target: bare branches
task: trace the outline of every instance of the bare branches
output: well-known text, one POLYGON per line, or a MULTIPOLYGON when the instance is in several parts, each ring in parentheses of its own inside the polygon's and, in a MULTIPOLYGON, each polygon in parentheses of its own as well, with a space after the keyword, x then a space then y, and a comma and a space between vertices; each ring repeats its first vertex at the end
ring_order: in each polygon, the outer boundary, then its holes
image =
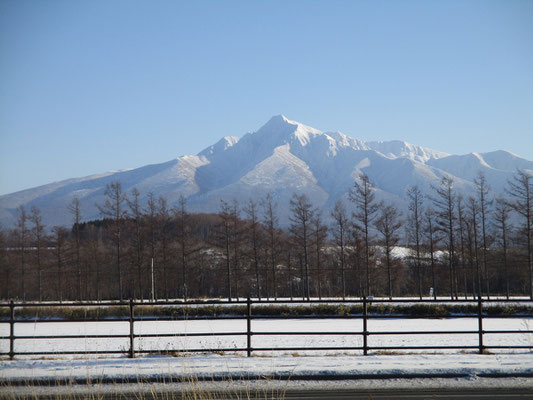
POLYGON ((98 208, 103 217, 112 218, 114 228, 112 232, 113 240, 115 243, 116 261, 117 275, 119 286, 119 296, 120 300, 123 300, 123 280, 121 270, 121 260, 122 226, 124 219, 127 215, 127 211, 124 207, 126 197, 122 190, 121 183, 117 181, 107 185, 105 192, 106 200, 104 205, 97 205, 98 208))
POLYGON ((309 265, 309 261, 308 252, 311 230, 312 219, 314 218, 315 212, 308 198, 305 194, 298 195, 294 194, 290 201, 290 206, 291 214, 289 218, 291 223, 290 227, 290 231, 299 250, 299 255, 303 264, 303 268, 305 272, 304 281, 304 292, 303 297, 310 298, 309 265))
POLYGON ((82 295, 81 272, 81 255, 80 257, 81 245, 80 231, 81 215, 80 202, 78 197, 74 197, 72 201, 68 206, 68 211, 72 214, 73 218, 73 227, 75 238, 76 263, 77 273, 78 299, 82 301, 82 295))
POLYGON ((437 218, 436 221, 438 228, 444 233, 447 240, 447 250, 449 270, 450 297, 457 296, 457 281, 455 259, 455 226, 456 216, 455 211, 456 195, 453 189, 454 180, 448 176, 444 176, 441 180, 439 186, 432 186, 436 196, 431 198, 434 206, 437 218))
POLYGON ((335 205, 331 215, 334 221, 333 231, 333 236, 339 253, 338 257, 340 262, 341 272, 341 282, 342 298, 345 299, 346 295, 346 275, 345 271, 346 265, 346 245, 349 229, 349 220, 347 216, 346 210, 342 202, 340 200, 335 203, 335 205))
POLYGON ((522 228, 525 233, 525 243, 527 258, 529 296, 533 301, 533 278, 532 239, 533 211, 533 177, 529 174, 522 170, 518 169, 516 173, 508 183, 509 186, 508 193, 514 200, 509 203, 515 212, 522 217, 522 228))
POLYGON ((409 200, 408 208, 409 212, 407 223, 407 229, 410 240, 414 242, 415 246, 416 262, 419 298, 422 299, 422 284, 421 261, 421 239, 423 219, 423 203, 424 197, 419 187, 415 185, 410 187, 407 191, 407 196, 409 200))
POLYGON ((377 195, 368 177, 362 174, 354 184, 349 196, 351 203, 337 202, 324 218, 306 195, 295 194, 285 206, 289 208, 289 217, 279 221, 274 195, 268 195, 260 202, 250 199, 240 209, 239 202, 221 201, 218 214, 193 214, 188 212, 186 197, 172 197, 173 203, 149 193, 144 197, 135 188, 126 197, 119 183, 109 184, 100 208, 103 220, 81 222, 81 201, 76 198, 64 209, 72 215, 72 228, 53 227, 51 237, 47 235, 39 210, 33 206, 29 214, 23 205, 18 208, 17 229, 0 233, 0 266, 4 279, 0 287, 0 297, 13 296, 31 299, 113 299, 128 296, 145 299, 150 297, 150 259, 154 259, 153 294, 159 298, 227 297, 231 299, 252 295, 258 298, 301 295, 305 300, 317 296, 417 295, 421 297, 433 286, 433 296, 507 295, 527 293, 531 286, 527 262, 532 222, 527 211, 531 204, 531 176, 521 170, 509 184, 509 199, 498 198, 491 209, 490 189, 483 174, 479 174, 474 181, 472 196, 464 201, 451 179, 444 177, 432 190, 431 209, 427 209, 421 189, 415 186, 408 189, 405 222, 400 210, 376 200, 377 195), (407 243, 411 257, 393 257, 393 248, 400 245, 404 226, 408 228, 407 243))
POLYGON ((355 206, 356 210, 353 215, 354 223, 355 228, 362 232, 364 238, 365 250, 365 270, 366 278, 365 295, 369 296, 371 292, 370 287, 370 244, 371 238, 370 225, 375 218, 381 204, 376 203, 374 189, 367 175, 361 173, 359 178, 361 182, 354 181, 354 186, 349 193, 349 198, 355 206))
POLYGON ((392 300, 392 273, 391 269, 392 265, 392 261, 391 252, 393 247, 397 245, 400 239, 398 233, 404 222, 400 218, 402 214, 398 210, 397 208, 389 204, 381 206, 381 213, 377 219, 375 224, 376 228, 381 235, 383 246, 385 250, 385 260, 387 269, 388 283, 388 295, 392 300))

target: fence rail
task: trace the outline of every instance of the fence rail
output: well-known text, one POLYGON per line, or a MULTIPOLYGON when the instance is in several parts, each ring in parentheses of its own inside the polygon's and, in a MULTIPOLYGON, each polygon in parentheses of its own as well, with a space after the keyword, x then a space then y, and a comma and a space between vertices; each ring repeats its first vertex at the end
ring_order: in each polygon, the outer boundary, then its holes
MULTIPOLYGON (((160 352, 187 353, 202 352, 244 352, 249 358, 254 352, 305 351, 360 351, 365 355, 373 351, 417 350, 476 350, 481 353, 491 349, 525 349, 533 350, 533 339, 526 345, 510 344, 502 345, 486 345, 484 340, 487 335, 510 334, 533 334, 528 325, 526 330, 488 330, 484 329, 484 321, 493 318, 533 318, 531 310, 524 314, 488 314, 485 310, 486 304, 516 304, 517 300, 491 300, 479 298, 475 300, 431 301, 404 299, 362 299, 343 300, 339 299, 296 301, 281 300, 273 301, 264 300, 204 301, 169 301, 143 302, 137 301, 96 303, 92 302, 64 303, 0 303, 0 309, 9 308, 9 318, 0 319, 0 325, 9 324, 9 335, 0 336, 0 342, 9 340, 9 352, 0 352, 0 356, 7 356, 12 360, 15 356, 111 354, 125 354, 133 358, 137 354, 160 352), (441 318, 434 315, 394 315, 372 314, 369 310, 369 305, 383 303, 426 305, 467 303, 477 305, 475 313, 450 316, 444 318, 477 318, 477 329, 446 331, 402 331, 371 331, 368 326, 368 321, 374 319, 412 319, 441 318), (128 334, 93 334, 15 335, 15 324, 61 322, 128 322, 128 334), (246 320, 246 330, 232 332, 205 332, 135 333, 135 323, 148 321, 225 320, 246 320), (110 350, 56 351, 37 351, 15 352, 15 340, 41 340, 45 339, 128 339, 128 348, 119 348, 110 350), (343 319, 362 320, 362 329, 351 331, 266 331, 254 330, 253 321, 269 320, 305 319, 303 318, 336 320, 343 319), (178 348, 153 350, 136 348, 136 339, 146 338, 193 337, 224 337, 226 336, 246 337, 246 345, 238 347, 194 348, 178 348), (80 307, 103 308, 113 306, 127 307, 127 315, 123 317, 105 318, 84 318, 62 319, 34 318, 17 318, 15 310, 25 308, 38 309, 56 307, 80 307), (477 345, 445 346, 441 345, 421 346, 370 346, 368 341, 371 336, 398 336, 400 335, 477 335, 477 345), (275 304, 306 305, 319 304, 360 305, 361 313, 350 315, 285 315, 281 316, 253 315, 254 306, 275 304), (362 337, 362 346, 299 346, 269 347, 253 346, 252 337, 283 336, 316 336, 314 335, 335 336, 340 335, 347 336, 362 337), (245 315, 184 317, 176 316, 136 316, 135 308, 150 306, 179 306, 183 307, 216 306, 222 305, 245 305, 245 315)), ((519 300, 520 303, 533 305, 532 300, 519 300)))

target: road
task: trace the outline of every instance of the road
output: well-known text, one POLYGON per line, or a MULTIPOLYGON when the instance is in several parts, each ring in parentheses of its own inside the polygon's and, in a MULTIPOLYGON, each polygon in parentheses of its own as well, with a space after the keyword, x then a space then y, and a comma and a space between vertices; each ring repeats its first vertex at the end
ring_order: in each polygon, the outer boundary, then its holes
MULTIPOLYGON (((229 394, 205 394, 197 397, 193 394, 187 395, 181 392, 154 392, 143 395, 139 393, 126 394, 122 393, 108 393, 103 395, 92 393, 89 396, 103 400, 129 399, 133 400, 148 399, 196 399, 253 400, 271 400, 275 399, 294 400, 317 400, 321 399, 328 400, 394 400, 410 399, 455 400, 483 400, 487 399, 516 400, 533 399, 533 391, 524 389, 508 389, 464 390, 443 389, 435 390, 341 390, 329 391, 325 390, 315 391, 288 391, 284 393, 274 394, 267 393, 253 394, 244 392, 229 394)), ((48 395, 39 395, 38 399, 57 399, 57 393, 48 395)), ((5 398, 15 399, 20 397, 11 395, 5 398)), ((71 398, 85 398, 77 395, 71 398)), ((67 394, 64 399, 70 399, 67 394)), ((23 395, 19 398, 28 398, 23 395)), ((0 398, 4 397, 0 392, 0 398)))
POLYGON ((366 400, 439 399, 464 400, 499 399, 505 400, 524 399, 533 399, 533 383, 531 378, 477 378, 470 380, 449 378, 445 379, 407 379, 355 380, 330 382, 301 380, 296 382, 278 381, 261 382, 253 381, 200 382, 196 381, 177 383, 106 383, 53 385, 47 386, 31 385, 0 386, 0 398, 12 399, 23 398, 55 399, 59 398, 70 399, 92 398, 105 399, 130 399, 134 400, 155 399, 179 400, 186 399, 208 399, 212 400, 227 399, 266 400, 283 399, 287 400, 342 399, 366 400))
POLYGON ((344 399, 363 400, 390 400, 413 399, 432 399, 465 400, 500 399, 504 400, 527 399, 533 399, 533 390, 506 388, 508 389, 495 389, 457 390, 449 389, 427 390, 423 389, 417 390, 358 390, 316 391, 286 392, 284 399, 289 400, 309 400, 322 399, 339 400, 344 399))

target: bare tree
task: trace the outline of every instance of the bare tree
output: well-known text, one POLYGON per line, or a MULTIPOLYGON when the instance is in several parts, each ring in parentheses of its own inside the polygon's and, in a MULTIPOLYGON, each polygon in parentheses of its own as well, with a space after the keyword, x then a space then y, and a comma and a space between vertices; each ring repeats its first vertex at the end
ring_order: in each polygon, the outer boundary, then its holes
POLYGON ((291 223, 290 227, 290 231, 299 249, 302 258, 301 266, 304 271, 304 295, 309 301, 310 297, 309 266, 308 254, 309 250, 312 220, 315 214, 315 212, 307 196, 304 194, 299 195, 293 194, 290 203, 291 214, 289 218, 291 223))
POLYGON ((341 274, 342 298, 345 299, 346 295, 346 279, 345 275, 346 259, 346 250, 345 250, 349 228, 349 222, 344 205, 339 199, 335 204, 335 205, 331 215, 334 221, 333 235, 338 251, 338 256, 340 264, 341 274))
POLYGON ((19 240, 20 269, 21 278, 21 293, 23 301, 27 300, 26 299, 25 280, 25 264, 26 246, 28 238, 29 232, 27 225, 28 221, 28 216, 25 210, 24 205, 20 205, 18 208, 19 215, 17 221, 17 232, 19 240))
POLYGON ((375 199, 374 188, 366 174, 361 173, 359 178, 360 182, 355 181, 354 186, 349 193, 349 197, 356 207, 356 211, 353 215, 355 222, 355 227, 362 233, 364 242, 365 252, 365 282, 366 280, 365 293, 366 296, 370 295, 370 247, 372 238, 370 230, 371 224, 376 217, 379 206, 375 199))
POLYGON ((488 250, 488 242, 486 226, 487 215, 489 211, 488 210, 492 203, 487 197, 490 190, 490 188, 487 183, 484 173, 480 171, 474 181, 477 190, 479 206, 481 217, 482 238, 483 254, 482 263, 483 261, 483 269, 485 281, 485 288, 487 296, 490 297, 490 275, 488 269, 487 256, 488 250))
POLYGON ((74 197, 68 208, 73 217, 73 227, 75 244, 76 262, 77 280, 78 300, 82 301, 81 266, 81 258, 80 254, 81 248, 80 227, 81 219, 81 213, 80 202, 78 197, 74 197))
POLYGON ((259 270, 260 232, 260 227, 257 206, 255 202, 250 198, 243 210, 248 219, 248 235, 252 252, 252 258, 254 267, 256 290, 256 295, 259 300, 261 300, 261 286, 259 270))
POLYGON ((463 281, 465 300, 467 297, 467 291, 468 293, 467 284, 467 275, 465 259, 465 232, 467 231, 466 227, 467 225, 465 219, 465 208, 462 195, 458 195, 456 199, 457 201, 457 214, 458 230, 460 246, 460 263, 461 269, 463 273, 463 281))
POLYGON ((321 269, 322 265, 321 261, 321 251, 325 243, 327 236, 327 227, 323 223, 320 211, 316 211, 311 221, 313 242, 315 249, 315 256, 317 275, 318 296, 320 300, 322 297, 322 278, 321 269))
POLYGON ((471 234, 473 238, 473 250, 472 254, 475 262, 471 263, 471 267, 475 267, 475 278, 472 270, 472 278, 477 286, 477 293, 478 297, 481 297, 483 292, 482 285, 482 272, 480 271, 478 249, 479 249, 478 242, 478 226, 479 210, 479 206, 475 198, 469 196, 469 216, 470 228, 471 234))
POLYGON ((169 239, 169 233, 170 213, 166 199, 161 195, 158 200, 157 217, 157 223, 160 240, 161 264, 160 273, 161 271, 161 280, 163 283, 163 297, 168 300, 169 296, 168 286, 169 282, 168 271, 168 267, 169 239))
POLYGON ((421 241, 423 217, 423 201, 424 197, 419 187, 415 185, 410 187, 407 191, 407 196, 409 200, 408 208, 409 210, 408 225, 407 223, 409 239, 415 243, 415 250, 418 290, 420 299, 422 299, 422 284, 421 261, 421 241))
POLYGON ((430 258, 430 262, 432 281, 433 296, 436 301, 437 297, 437 291, 435 269, 436 260, 435 259, 435 253, 436 247, 440 239, 437 235, 437 229, 436 225, 434 221, 435 217, 435 213, 433 209, 428 207, 424 215, 424 233, 426 237, 430 258))
POLYGON ((435 208, 438 228, 444 233, 447 239, 447 250, 449 271, 450 283, 450 298, 457 297, 457 286, 455 262, 455 223, 456 219, 455 206, 455 193, 453 189, 453 178, 445 175, 441 180, 439 186, 432 186, 436 196, 432 198, 433 204, 435 208))
POLYGON ((133 247, 135 251, 135 262, 137 271, 138 289, 139 291, 138 298, 142 299, 144 298, 143 291, 143 278, 142 276, 143 256, 144 239, 143 234, 143 218, 142 211, 139 200, 140 194, 137 188, 133 188, 131 195, 131 199, 128 198, 127 201, 132 218, 133 226, 133 231, 131 236, 133 247))
MULTIPOLYGON (((475 251, 474 244, 474 229, 478 229, 474 225, 471 216, 471 210, 469 207, 466 211, 464 220, 465 230, 465 235, 466 249, 468 252, 468 262, 470 270, 470 274, 471 292, 474 299, 478 294, 476 287, 476 269, 475 264, 477 261, 475 258, 477 249, 475 251)), ((468 205, 470 208, 470 203, 468 205)))
POLYGON ((533 177, 523 170, 517 169, 516 173, 508 183, 509 187, 507 191, 514 200, 510 204, 513 209, 523 220, 522 225, 522 229, 525 235, 525 245, 527 257, 528 282, 529 290, 529 296, 533 301, 532 250, 532 242, 533 206, 533 177))
POLYGON ((99 302, 102 298, 102 281, 101 266, 103 259, 101 256, 102 240, 102 232, 94 226, 87 226, 87 235, 86 233, 87 241, 87 247, 89 254, 89 258, 91 262, 95 277, 95 282, 96 298, 99 302))
POLYGON ((496 199, 493 219, 498 238, 502 247, 502 259, 504 267, 506 296, 509 300, 510 292, 509 274, 508 257, 508 241, 509 219, 511 209, 508 202, 502 197, 496 199))
POLYGON ((29 218, 33 225, 32 231, 33 240, 35 249, 36 261, 38 272, 38 295, 39 301, 43 301, 43 295, 42 272, 43 268, 42 261, 42 251, 44 235, 44 227, 42 223, 42 219, 40 210, 36 207, 32 205, 30 218, 29 218))
POLYGON ((389 204, 381 206, 381 213, 377 219, 375 224, 376 228, 381 235, 385 251, 385 261, 387 269, 388 283, 388 294, 390 299, 392 299, 392 276, 391 269, 393 261, 391 254, 393 249, 398 243, 400 239, 398 233, 404 222, 400 218, 402 214, 393 206, 389 204))
MULTIPOLYGON (((346 242, 345 252, 346 262, 345 270, 349 271, 351 266, 353 270, 353 287, 359 297, 364 296, 365 291, 364 287, 363 268, 365 264, 365 246, 363 237, 360 230, 353 226, 347 230, 348 235, 348 239, 346 242)), ((348 278, 347 282, 352 282, 348 278)), ((347 288, 347 293, 350 291, 347 288)))
POLYGON ((126 197, 122 190, 121 182, 116 181, 106 186, 105 192, 106 200, 103 205, 96 205, 103 216, 113 220, 113 226, 111 234, 115 246, 116 262, 116 270, 119 286, 119 297, 122 302, 123 298, 123 281, 121 269, 121 256, 122 234, 123 223, 126 216, 127 212, 124 208, 126 197))
POLYGON ((292 301, 294 296, 293 293, 293 285, 292 264, 292 250, 290 245, 287 251, 287 265, 289 293, 290 299, 292 301))
POLYGON ((242 279, 241 274, 245 271, 241 271, 242 255, 243 239, 245 231, 244 225, 240 218, 240 212, 238 200, 234 199, 233 200, 230 207, 231 225, 231 244, 233 252, 234 271, 237 275, 239 279, 236 279, 235 284, 235 293, 238 300, 239 296, 240 290, 239 285, 245 279, 242 279))
MULTIPOLYGON (((274 298, 277 299, 278 293, 277 276, 276 272, 279 242, 278 244, 278 218, 276 212, 277 204, 273 199, 272 195, 268 193, 262 203, 263 211, 263 224, 265 225, 268 238, 268 251, 272 280, 272 289, 274 298)), ((268 289, 267 291, 267 298, 268 296, 268 289)))
POLYGON ((11 284, 10 267, 8 260, 7 253, 7 236, 5 232, 0 228, 0 274, 4 277, 0 294, 0 298, 5 299, 10 299, 10 288, 11 284))
POLYGON ((55 246, 56 266, 56 271, 57 275, 56 280, 56 296, 59 301, 63 301, 63 285, 62 285, 64 277, 63 265, 64 261, 64 250, 67 238, 68 238, 68 231, 64 227, 58 226, 54 226, 52 230, 53 234, 53 241, 55 246))
MULTIPOLYGON (((150 261, 152 268, 155 261, 156 235, 157 225, 157 205, 154 196, 153 192, 148 192, 147 208, 145 211, 145 217, 147 228, 148 243, 150 250, 150 261)), ((156 298, 156 293, 154 293, 156 285, 154 281, 155 279, 152 269, 150 276, 151 290, 152 291, 151 296, 152 300, 156 298)))
POLYGON ((181 262, 181 270, 182 274, 181 278, 182 288, 182 294, 184 299, 187 299, 188 295, 187 275, 188 265, 188 257, 194 250, 190 244, 190 240, 191 231, 189 223, 190 216, 186 209, 186 199, 182 194, 178 201, 178 205, 173 210, 177 223, 177 240, 179 248, 179 258, 181 262))
POLYGON ((223 200, 221 200, 219 215, 220 219, 221 217, 220 235, 223 242, 226 266, 226 271, 227 277, 226 281, 227 289, 228 300, 231 301, 232 299, 232 285, 231 262, 230 244, 231 238, 232 211, 229 204, 223 200))

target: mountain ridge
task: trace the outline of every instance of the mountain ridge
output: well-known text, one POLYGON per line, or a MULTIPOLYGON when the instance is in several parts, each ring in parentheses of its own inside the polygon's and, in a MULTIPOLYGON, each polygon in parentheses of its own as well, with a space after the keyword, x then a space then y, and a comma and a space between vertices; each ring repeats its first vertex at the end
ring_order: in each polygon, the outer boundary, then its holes
POLYGON ((482 170, 495 194, 502 192, 507 181, 518 168, 533 172, 533 163, 504 150, 482 153, 454 155, 397 140, 364 142, 340 132, 324 132, 287 118, 283 115, 276 115, 256 131, 247 133, 241 137, 226 136, 194 155, 184 155, 162 163, 143 166, 138 168, 91 175, 52 183, 0 196, 0 223, 2 227, 13 227, 17 217, 17 208, 21 203, 27 207, 36 206, 41 210, 46 225, 69 225, 72 219, 66 208, 76 196, 80 200, 84 220, 100 218, 96 204, 103 204, 106 185, 114 181, 120 181, 124 192, 128 193, 135 187, 141 194, 141 201, 146 201, 149 192, 166 198, 171 205, 182 195, 188 199, 189 209, 194 212, 217 212, 221 199, 246 201, 250 198, 259 200, 271 192, 280 207, 280 218, 286 221, 289 200, 293 193, 306 193, 312 202, 326 215, 337 200, 348 201, 348 191, 363 171, 376 187, 378 197, 395 203, 404 209, 406 204, 405 194, 407 187, 417 183, 425 193, 445 175, 454 176, 457 190, 470 194, 474 188, 473 179, 482 170))

